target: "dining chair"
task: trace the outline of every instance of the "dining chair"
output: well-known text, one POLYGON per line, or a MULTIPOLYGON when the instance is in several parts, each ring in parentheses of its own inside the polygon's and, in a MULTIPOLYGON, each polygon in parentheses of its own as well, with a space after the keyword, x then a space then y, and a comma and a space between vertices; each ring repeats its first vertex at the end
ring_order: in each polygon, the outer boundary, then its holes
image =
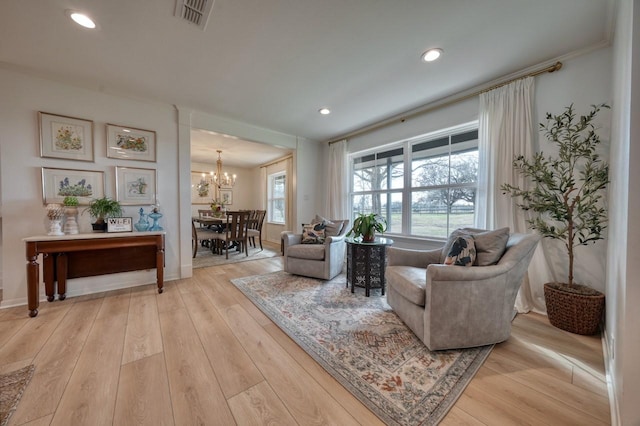
POLYGON ((219 243, 224 242, 224 246, 225 247, 220 247, 220 243, 215 246, 225 249, 227 260, 229 249, 232 243, 237 243, 242 251, 248 256, 247 231, 247 224, 250 215, 250 211, 228 211, 227 213, 225 225, 225 231, 221 233, 215 233, 215 235, 211 238, 219 243))
POLYGON ((253 218, 252 222, 248 228, 247 233, 248 239, 251 239, 254 249, 256 246, 255 237, 258 236, 261 249, 263 249, 262 238, 261 239, 263 225, 266 214, 266 210, 255 210, 254 218, 253 218))
POLYGON ((195 226, 195 222, 192 218, 191 225, 192 223, 192 234, 193 258, 195 258, 197 254, 198 242, 202 243, 206 241, 212 242, 211 241, 218 233, 214 231, 207 228, 200 228, 195 226))

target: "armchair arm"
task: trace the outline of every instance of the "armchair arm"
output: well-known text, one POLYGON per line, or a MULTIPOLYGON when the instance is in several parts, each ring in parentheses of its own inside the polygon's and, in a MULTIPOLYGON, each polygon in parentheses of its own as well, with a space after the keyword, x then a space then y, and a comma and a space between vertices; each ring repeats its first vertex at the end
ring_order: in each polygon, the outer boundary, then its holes
POLYGON ((290 231, 286 231, 281 233, 281 237, 284 243, 285 248, 292 245, 299 244, 301 243, 302 238, 302 234, 294 234, 294 233, 290 231))
POLYGON ((333 244, 337 243, 344 242, 345 238, 344 234, 339 236, 330 236, 325 239, 325 245, 329 244, 333 244))
POLYGON ((388 266, 400 265, 424 268, 431 264, 439 263, 440 261, 441 249, 427 250, 420 250, 406 249, 395 247, 387 247, 387 251, 386 254, 388 262, 388 266))
POLYGON ((513 263, 500 264, 488 266, 465 267, 461 266, 451 266, 440 264, 430 264, 427 268, 427 281, 470 281, 485 280, 497 277, 506 273, 513 267, 513 263))

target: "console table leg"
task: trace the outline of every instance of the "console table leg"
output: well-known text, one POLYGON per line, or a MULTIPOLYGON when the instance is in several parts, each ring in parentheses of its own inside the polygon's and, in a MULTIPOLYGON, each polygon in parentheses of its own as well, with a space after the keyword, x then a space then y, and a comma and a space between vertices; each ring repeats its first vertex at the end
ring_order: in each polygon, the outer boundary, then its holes
POLYGON ((55 280, 55 255, 47 253, 43 253, 43 269, 45 288, 45 293, 47 297, 47 302, 53 302, 55 298, 54 282, 55 280))
POLYGON ((159 294, 163 293, 163 288, 164 266, 164 250, 162 245, 159 245, 156 256, 156 260, 157 282, 158 292, 159 294))
POLYGON ((38 255, 36 252, 34 244, 27 244, 26 250, 27 256, 27 263, 26 267, 27 277, 28 302, 29 316, 34 317, 38 314, 39 300, 39 265, 37 261, 38 255))

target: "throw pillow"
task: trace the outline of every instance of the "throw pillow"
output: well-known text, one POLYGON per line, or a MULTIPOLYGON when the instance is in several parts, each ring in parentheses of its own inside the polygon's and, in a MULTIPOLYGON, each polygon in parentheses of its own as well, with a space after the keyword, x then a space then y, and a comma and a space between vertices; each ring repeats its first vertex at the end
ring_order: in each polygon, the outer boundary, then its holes
POLYGON ((453 231, 443 249, 441 259, 444 259, 448 254, 454 241, 461 235, 473 235, 474 241, 477 254, 474 266, 487 266, 496 264, 500 259, 504 253, 509 236, 510 229, 506 227, 495 230, 487 230, 472 228, 460 228, 453 231))
POLYGON ((325 240, 325 226, 324 221, 320 223, 314 223, 306 225, 303 225, 303 231, 301 243, 304 244, 323 244, 325 240))
POLYGON ((468 266, 472 266, 476 257, 476 251, 474 241, 474 237, 470 235, 465 235, 463 236, 458 236, 454 241, 445 259, 444 264, 447 265, 468 266))

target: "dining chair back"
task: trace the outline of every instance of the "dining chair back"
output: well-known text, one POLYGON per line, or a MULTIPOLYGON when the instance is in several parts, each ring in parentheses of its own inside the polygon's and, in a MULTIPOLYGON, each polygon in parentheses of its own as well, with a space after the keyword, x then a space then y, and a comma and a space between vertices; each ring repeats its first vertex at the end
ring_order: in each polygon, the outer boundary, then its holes
POLYGON ((255 210, 254 216, 249 227, 247 231, 248 238, 252 241, 254 247, 256 248, 255 237, 258 237, 261 249, 263 249, 262 242, 262 237, 261 239, 263 225, 266 214, 266 210, 255 210))
POLYGON ((239 245, 240 249, 245 252, 246 256, 248 256, 247 237, 247 225, 251 211, 228 211, 225 224, 225 232, 217 234, 212 238, 225 243, 224 248, 226 252, 226 257, 228 260, 228 252, 231 245, 234 242, 239 245))

